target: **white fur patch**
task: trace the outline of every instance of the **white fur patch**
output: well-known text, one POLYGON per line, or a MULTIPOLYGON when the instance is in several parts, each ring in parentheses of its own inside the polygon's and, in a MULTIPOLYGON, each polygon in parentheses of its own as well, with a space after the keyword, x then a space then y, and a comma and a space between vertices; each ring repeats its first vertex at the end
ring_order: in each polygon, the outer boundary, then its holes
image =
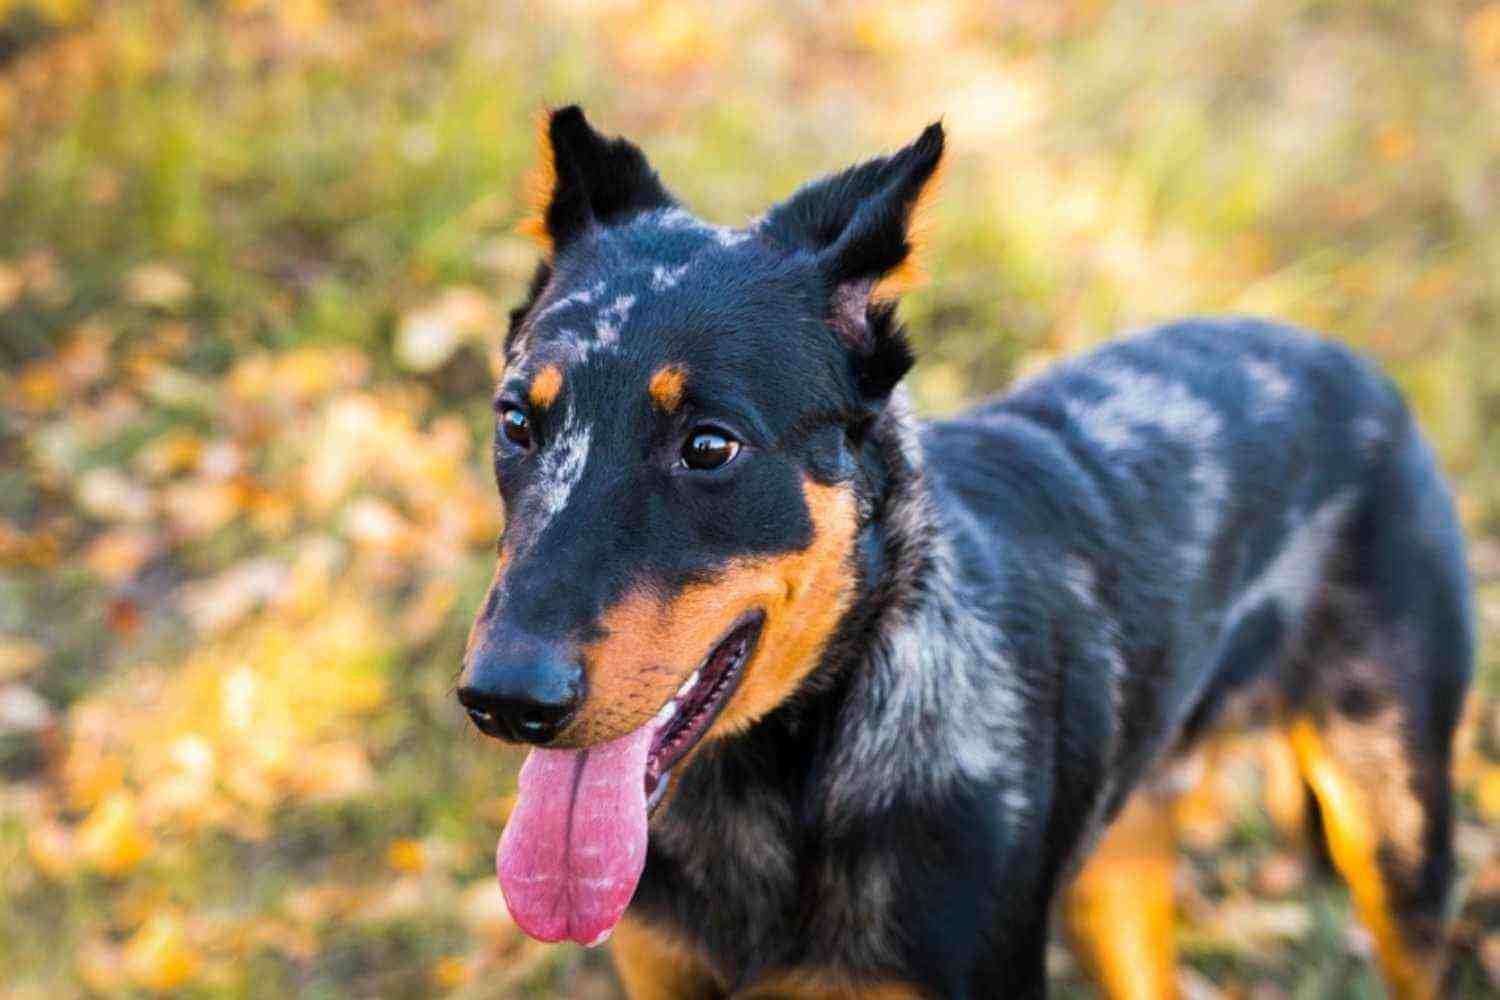
POLYGON ((582 477, 587 461, 591 440, 591 427, 576 427, 574 412, 570 405, 561 431, 549 447, 545 448, 539 458, 538 478, 540 483, 537 498, 539 508, 530 538, 539 539, 551 520, 567 506, 572 492, 582 477))
POLYGON ((689 268, 690 264, 683 264, 676 267, 657 266, 653 268, 650 280, 650 288, 656 292, 665 292, 675 287, 689 268))
POLYGON ((1225 618, 1224 634, 1228 635, 1248 616, 1267 603, 1274 605, 1288 620, 1288 625, 1294 628, 1324 576, 1325 562, 1336 541, 1346 515, 1354 504, 1355 490, 1345 489, 1324 503, 1290 532, 1282 548, 1256 579, 1249 584, 1233 602, 1225 618))
POLYGON ((1273 414, 1290 399, 1294 388, 1292 380, 1281 369, 1266 361, 1251 357, 1243 362, 1244 368, 1255 394, 1255 400, 1252 410, 1255 415, 1263 418, 1273 414))
POLYGON ((751 231, 719 226, 710 227, 714 239, 722 246, 727 248, 736 246, 750 239, 752 235, 751 231))
POLYGON ((538 321, 555 312, 572 307, 592 304, 604 291, 604 282, 600 281, 588 287, 568 294, 547 305, 535 314, 533 322, 538 321))
POLYGON ((599 311, 595 321, 595 341, 597 346, 601 348, 613 347, 618 343, 620 330, 626 321, 636 300, 635 295, 619 295, 610 304, 599 311))
POLYGON ((1115 451, 1144 446, 1142 430, 1158 430, 1172 437, 1202 447, 1212 446, 1222 430, 1222 418, 1212 406, 1196 395, 1184 384, 1149 373, 1117 368, 1088 369, 1088 374, 1105 384, 1112 392, 1097 402, 1069 400, 1068 413, 1087 433, 1106 449, 1115 451))
POLYGON ((1145 432, 1155 431, 1194 448, 1195 457, 1188 475, 1193 488, 1192 509, 1195 537, 1188 540, 1181 554, 1190 565, 1200 563, 1220 522, 1222 507, 1229 494, 1229 472, 1215 454, 1223 425, 1222 417, 1212 405, 1192 392, 1187 385, 1149 373, 1119 368, 1090 369, 1088 373, 1111 389, 1110 394, 1095 403, 1074 399, 1066 404, 1069 415, 1087 435, 1108 451, 1123 452, 1152 446, 1145 432))

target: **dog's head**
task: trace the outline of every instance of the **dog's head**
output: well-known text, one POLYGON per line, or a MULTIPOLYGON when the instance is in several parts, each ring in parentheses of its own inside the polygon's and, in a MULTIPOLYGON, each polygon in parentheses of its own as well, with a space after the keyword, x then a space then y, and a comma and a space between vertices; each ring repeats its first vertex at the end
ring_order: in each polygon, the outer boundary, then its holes
POLYGON ((852 485, 858 443, 912 359, 895 321, 891 295, 912 265, 911 224, 943 154, 943 130, 933 124, 910 147, 808 185, 746 229, 701 223, 676 203, 635 145, 596 134, 577 108, 566 108, 546 119, 540 207, 533 231, 549 249, 527 303, 513 313, 503 376, 497 390, 494 459, 506 519, 494 581, 470 635, 458 696, 478 727, 489 735, 546 746, 523 769, 521 802, 505 836, 526 839, 507 896, 523 925, 538 936, 589 939, 603 923, 580 916, 525 920, 519 880, 564 876, 536 859, 537 841, 577 807, 580 784, 600 786, 592 812, 638 814, 642 852, 646 811, 666 793, 669 773, 703 742, 745 729, 798 691, 854 598, 858 505, 852 485))

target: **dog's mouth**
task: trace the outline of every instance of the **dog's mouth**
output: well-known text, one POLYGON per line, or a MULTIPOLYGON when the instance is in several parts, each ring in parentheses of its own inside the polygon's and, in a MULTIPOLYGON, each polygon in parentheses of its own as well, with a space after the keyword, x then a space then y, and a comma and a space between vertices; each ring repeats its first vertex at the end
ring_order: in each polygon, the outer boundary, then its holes
POLYGON ((675 766, 701 741, 738 688, 745 666, 756 646, 764 620, 763 612, 756 611, 741 617, 709 653, 703 662, 685 681, 656 717, 658 728, 647 759, 645 786, 648 814, 653 814, 664 798, 675 766))
POLYGON ((635 730, 608 742, 580 749, 536 748, 529 754, 518 776, 516 801, 497 848, 497 874, 511 914, 526 933, 543 941, 571 940, 593 946, 608 938, 630 901, 645 865, 650 813, 660 805, 670 785, 672 770, 701 742, 739 686, 761 634, 765 613, 756 610, 737 619, 657 715, 635 730))

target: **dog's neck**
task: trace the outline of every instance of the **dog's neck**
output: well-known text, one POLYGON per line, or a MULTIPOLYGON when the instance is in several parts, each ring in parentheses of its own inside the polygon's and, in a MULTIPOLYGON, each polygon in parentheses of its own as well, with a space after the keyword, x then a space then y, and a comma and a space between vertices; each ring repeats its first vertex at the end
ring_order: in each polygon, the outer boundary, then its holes
POLYGON ((839 679, 829 693, 839 701, 837 739, 827 746, 826 774, 839 776, 824 788, 824 819, 834 825, 859 821, 863 814, 891 807, 894 793, 941 796, 958 782, 1002 786, 1011 811, 1023 815, 1030 807, 1020 775, 1010 773, 1023 758, 1020 721, 1025 711, 1008 638, 974 598, 955 552, 956 538, 924 456, 916 422, 904 392, 898 388, 873 428, 863 468, 865 485, 878 488, 867 496, 869 542, 860 595, 844 629, 828 650, 821 671, 839 679))

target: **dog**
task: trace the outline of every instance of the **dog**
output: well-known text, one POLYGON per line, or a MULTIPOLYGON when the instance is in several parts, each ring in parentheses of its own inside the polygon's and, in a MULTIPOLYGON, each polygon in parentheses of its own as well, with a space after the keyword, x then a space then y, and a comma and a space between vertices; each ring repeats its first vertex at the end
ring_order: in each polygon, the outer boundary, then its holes
POLYGON ((505 339, 493 454, 505 519, 494 578, 470 634, 456 696, 483 734, 531 746, 496 854, 500 887, 518 926, 535 939, 611 945, 619 977, 629 997, 1043 997, 1050 918, 1060 909, 1110 997, 1172 995, 1170 921, 1147 927, 1130 913, 1171 894, 1152 775, 1249 705, 1285 738, 1315 807, 1311 812, 1399 997, 1439 993, 1452 874, 1450 745, 1471 670, 1473 629, 1461 532, 1439 466, 1390 380, 1349 349, 1256 319, 1191 320, 1148 330, 1061 365, 952 420, 915 421, 900 383, 914 361, 894 305, 915 266, 914 223, 934 188, 946 136, 935 123, 909 146, 806 185, 744 229, 705 224, 680 206, 633 143, 599 134, 576 106, 544 116, 535 234, 547 250, 505 339))

